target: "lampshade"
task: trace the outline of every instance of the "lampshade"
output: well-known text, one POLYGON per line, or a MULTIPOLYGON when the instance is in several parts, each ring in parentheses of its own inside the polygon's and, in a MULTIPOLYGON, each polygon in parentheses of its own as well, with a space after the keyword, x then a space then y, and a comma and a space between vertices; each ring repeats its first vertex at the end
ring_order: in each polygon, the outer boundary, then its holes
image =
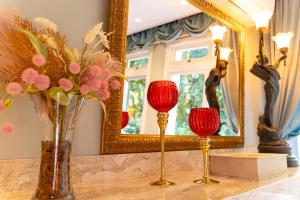
POLYGON ((224 33, 228 30, 227 29, 225 26, 216 25, 214 26, 213 26, 209 28, 212 33, 212 40, 215 41, 222 41, 224 33))
POLYGON ((128 112, 124 112, 123 110, 121 118, 121 129, 125 128, 127 125, 129 121, 129 116, 128 112))
POLYGON ((170 110, 177 104, 178 100, 178 90, 176 85, 174 82, 165 80, 160 80, 162 81, 155 81, 150 83, 147 94, 147 99, 150 106, 159 112, 167 112, 170 110))
POLYGON ((221 60, 225 60, 228 61, 229 56, 232 51, 232 49, 228 48, 222 48, 221 46, 220 51, 220 58, 221 60))
POLYGON ((289 48, 290 44, 290 42, 291 38, 295 35, 291 32, 288 32, 284 33, 280 32, 282 33, 278 33, 276 36, 272 37, 272 40, 275 41, 276 44, 278 49, 285 48, 289 48))
POLYGON ((256 27, 257 29, 262 28, 266 28, 267 30, 269 22, 269 21, 273 14, 272 12, 267 11, 264 11, 256 13, 252 16, 252 18, 255 22, 256 23, 256 27))
POLYGON ((211 135, 215 133, 219 128, 220 124, 219 115, 217 109, 213 108, 192 108, 190 112, 189 119, 189 125, 192 131, 196 134, 201 137, 206 137, 211 135))

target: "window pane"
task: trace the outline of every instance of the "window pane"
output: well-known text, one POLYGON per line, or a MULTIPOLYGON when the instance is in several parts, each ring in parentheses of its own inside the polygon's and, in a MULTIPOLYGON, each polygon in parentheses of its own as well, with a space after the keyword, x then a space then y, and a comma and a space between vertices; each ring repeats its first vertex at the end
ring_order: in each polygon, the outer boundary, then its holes
POLYGON ((127 62, 129 62, 128 66, 130 67, 128 68, 133 68, 146 67, 148 64, 148 57, 141 57, 139 58, 131 59, 127 62))
POLYGON ((223 93, 221 85, 219 85, 218 87, 217 85, 216 91, 218 98, 218 100, 220 108, 220 118, 221 128, 219 134, 219 135, 226 136, 234 136, 238 135, 233 131, 233 126, 232 128, 231 123, 226 109, 225 104, 223 93))
POLYGON ((193 74, 191 75, 182 75, 180 76, 179 87, 179 100, 178 100, 176 117, 175 134, 178 135, 193 135, 193 132, 190 130, 188 120, 190 109, 194 107, 202 107, 202 101, 204 86, 204 74, 193 74))
POLYGON ((129 121, 128 125, 124 128, 125 133, 138 134, 140 133, 141 124, 141 120, 143 108, 145 91, 145 79, 140 79, 138 80, 129 80, 128 82, 128 86, 129 90, 127 98, 128 98, 127 105, 127 110, 129 114, 129 121))
POLYGON ((197 48, 189 49, 178 50, 176 51, 175 60, 176 61, 188 60, 196 58, 201 58, 207 56, 208 56, 208 48, 206 45, 205 47, 201 47, 197 48))

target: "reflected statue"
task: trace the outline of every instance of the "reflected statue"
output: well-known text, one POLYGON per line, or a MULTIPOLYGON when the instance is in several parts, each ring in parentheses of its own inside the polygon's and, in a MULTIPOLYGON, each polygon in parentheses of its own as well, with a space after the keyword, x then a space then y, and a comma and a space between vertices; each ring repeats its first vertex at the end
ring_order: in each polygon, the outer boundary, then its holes
POLYGON ((219 114, 220 114, 220 108, 217 95, 216 92, 216 87, 220 85, 221 79, 226 76, 228 62, 225 60, 221 60, 220 57, 220 47, 219 43, 216 43, 216 57, 217 55, 216 67, 211 70, 207 79, 205 82, 205 92, 207 100, 209 104, 209 107, 214 108, 216 108, 219 114))
POLYGON ((215 108, 219 111, 217 112, 220 113, 220 108, 217 95, 216 92, 216 87, 220 85, 220 82, 222 78, 226 76, 227 62, 228 61, 217 61, 217 66, 211 70, 207 79, 205 82, 205 92, 208 103, 209 103, 209 107, 215 108))
POLYGON ((215 108, 218 110, 218 114, 220 109, 219 106, 218 99, 216 93, 216 88, 220 83, 220 71, 215 68, 213 68, 210 72, 208 77, 206 81, 205 82, 205 92, 207 100, 209 104, 209 107, 215 108))
MULTIPOLYGON (((216 108, 220 116, 220 107, 216 91, 216 86, 217 88, 220 84, 221 79, 225 77, 226 75, 227 68, 228 62, 225 60, 220 60, 220 47, 219 43, 216 43, 216 57, 217 55, 216 67, 211 70, 208 77, 205 82, 205 92, 208 103, 210 108, 216 108)), ((215 134, 215 135, 219 135, 219 132, 223 123, 220 123, 219 129, 218 130, 215 134)))

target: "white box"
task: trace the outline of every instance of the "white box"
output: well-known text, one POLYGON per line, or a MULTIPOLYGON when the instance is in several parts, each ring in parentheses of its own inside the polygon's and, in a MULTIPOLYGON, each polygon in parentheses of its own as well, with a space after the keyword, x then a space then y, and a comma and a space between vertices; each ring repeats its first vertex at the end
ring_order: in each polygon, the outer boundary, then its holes
POLYGON ((215 154, 209 155, 209 164, 210 174, 215 175, 221 175, 254 180, 263 180, 267 179, 287 173, 288 169, 287 168, 287 154, 282 154, 260 153, 226 153, 222 154, 215 154))

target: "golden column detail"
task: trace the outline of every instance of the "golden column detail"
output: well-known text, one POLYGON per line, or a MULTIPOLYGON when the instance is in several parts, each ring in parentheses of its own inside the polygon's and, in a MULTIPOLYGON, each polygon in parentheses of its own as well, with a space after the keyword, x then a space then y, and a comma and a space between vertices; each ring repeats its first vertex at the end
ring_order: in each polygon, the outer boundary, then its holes
POLYGON ((193 181, 196 183, 207 184, 219 183, 219 181, 215 180, 209 178, 209 164, 208 155, 208 151, 210 147, 210 138, 208 137, 202 137, 200 143, 202 148, 200 149, 202 150, 203 164, 204 172, 203 177, 204 178, 193 181))
POLYGON ((167 181, 165 175, 165 153, 165 131, 168 123, 168 119, 169 115, 167 112, 158 112, 157 116, 158 118, 157 122, 158 122, 160 129, 160 133, 161 151, 161 171, 160 180, 158 181, 152 182, 151 185, 161 185, 165 186, 174 185, 176 184, 173 182, 167 181))

